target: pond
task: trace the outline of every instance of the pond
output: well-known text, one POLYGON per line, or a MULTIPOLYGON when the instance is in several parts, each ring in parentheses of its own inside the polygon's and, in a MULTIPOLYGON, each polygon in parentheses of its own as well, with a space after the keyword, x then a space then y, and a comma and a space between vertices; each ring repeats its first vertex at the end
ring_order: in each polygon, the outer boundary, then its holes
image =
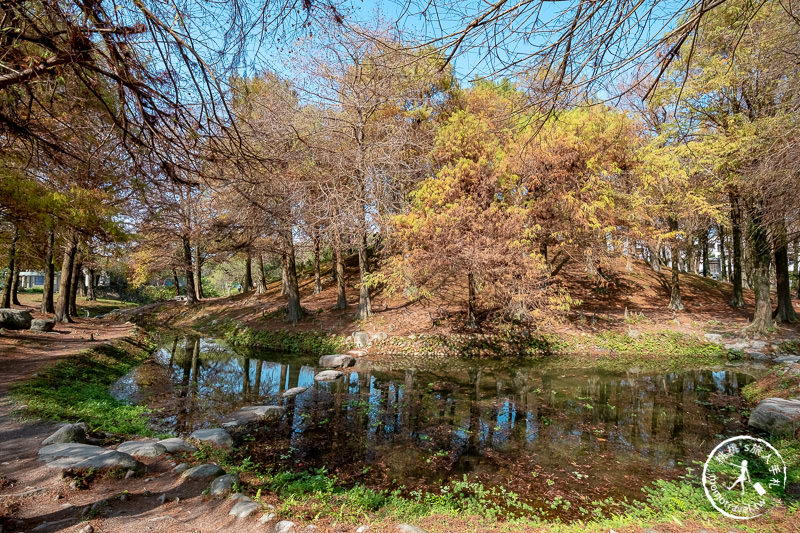
POLYGON ((154 408, 153 425, 177 433, 219 425, 227 415, 243 405, 279 404, 288 406, 284 418, 250 428, 238 455, 275 469, 301 471, 323 467, 345 484, 360 483, 374 488, 435 491, 447 483, 467 478, 489 487, 503 487, 520 495, 524 502, 562 517, 575 517, 578 508, 606 498, 642 499, 642 488, 655 479, 672 479, 682 474, 726 436, 744 433, 747 419, 741 414, 741 389, 754 378, 746 368, 701 369, 668 373, 552 368, 518 360, 464 361, 443 368, 422 370, 361 362, 341 379, 328 383, 315 383, 317 357, 251 352, 245 358, 214 338, 185 337, 165 339, 153 360, 117 382, 113 394, 154 408), (297 386, 310 388, 292 400, 281 399, 281 392, 297 386))

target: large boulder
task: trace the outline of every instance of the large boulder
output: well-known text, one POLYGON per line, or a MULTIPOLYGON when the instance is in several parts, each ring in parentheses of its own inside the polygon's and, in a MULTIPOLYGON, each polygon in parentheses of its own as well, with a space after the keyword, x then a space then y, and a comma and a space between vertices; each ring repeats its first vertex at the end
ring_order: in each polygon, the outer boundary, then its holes
POLYGON ((240 482, 240 477, 236 474, 225 474, 214 479, 210 485, 208 491, 210 495, 215 496, 230 494, 234 486, 240 482))
POLYGON ((50 332, 54 330, 55 324, 55 320, 49 319, 33 319, 31 323, 30 329, 33 331, 50 332))
POLYGON ((345 368, 353 366, 355 363, 355 359, 353 356, 344 354, 335 354, 331 355, 324 355, 319 358, 319 366, 323 368, 345 368))
POLYGON ((339 378, 343 376, 343 374, 341 371, 333 370, 324 370, 315 375, 314 379, 319 382, 323 382, 334 381, 339 378))
POLYGON ((229 433, 223 429, 219 428, 215 428, 213 429, 203 429, 195 431, 189 437, 201 442, 224 448, 231 448, 233 445, 233 440, 229 433))
POLYGON ((83 424, 66 424, 60 428, 54 433, 42 441, 43 446, 60 443, 86 443, 86 432, 83 424))
POLYGON ((789 400, 778 398, 768 398, 761 401, 751 413, 748 423, 751 426, 771 433, 772 435, 781 436, 785 435, 792 436, 800 425, 800 400, 789 400))
POLYGON ((352 334, 352 339, 357 348, 365 348, 369 346, 370 342, 370 337, 369 333, 362 331, 357 331, 352 334))
POLYGON ((192 453, 197 451, 197 448, 184 440, 179 438, 169 438, 158 441, 158 444, 162 445, 166 450, 166 452, 171 454, 183 452, 186 453, 192 453))
POLYGON ((11 330, 21 330, 30 329, 32 321, 32 316, 30 312, 26 310, 22 310, 7 308, 0 308, 0 328, 3 328, 11 330))
POLYGON ((116 468, 135 469, 142 465, 129 454, 113 450, 108 450, 99 446, 77 443, 59 443, 46 446, 39 450, 39 460, 44 461, 49 468, 72 469, 79 470, 88 469, 103 470, 116 468))
POLYGON ((246 406, 236 411, 230 416, 230 420, 224 423, 222 427, 233 427, 255 422, 259 422, 268 419, 273 419, 280 418, 285 413, 285 407, 281 406, 246 406))

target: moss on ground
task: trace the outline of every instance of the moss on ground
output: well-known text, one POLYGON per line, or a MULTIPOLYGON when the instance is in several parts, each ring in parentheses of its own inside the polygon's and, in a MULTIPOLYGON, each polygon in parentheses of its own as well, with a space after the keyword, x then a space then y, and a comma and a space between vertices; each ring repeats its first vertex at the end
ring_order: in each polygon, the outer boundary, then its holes
POLYGON ((260 348, 281 352, 320 355, 339 353, 350 349, 355 346, 342 335, 329 335, 319 332, 302 332, 257 330, 239 325, 232 325, 224 329, 224 337, 227 342, 235 347, 260 348))

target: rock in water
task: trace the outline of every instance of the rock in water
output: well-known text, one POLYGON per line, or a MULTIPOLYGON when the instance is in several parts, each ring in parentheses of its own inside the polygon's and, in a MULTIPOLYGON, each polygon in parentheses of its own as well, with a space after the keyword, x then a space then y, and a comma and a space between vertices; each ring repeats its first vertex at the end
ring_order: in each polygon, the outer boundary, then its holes
POLYGON ((190 436, 190 438, 195 439, 201 442, 212 444, 212 445, 224 448, 229 448, 233 446, 233 438, 224 429, 218 428, 212 429, 203 429, 193 432, 190 436))
POLYGON ((768 398, 761 401, 751 413, 748 423, 749 425, 769 432, 773 435, 780 436, 793 436, 798 427, 800 427, 800 400, 789 400, 778 398, 768 398))
POLYGON ((59 443, 86 443, 86 436, 84 427, 80 424, 67 424, 58 429, 57 431, 44 440, 40 443, 44 446, 59 443))
POLYGON ((343 376, 343 374, 341 371, 333 370, 324 370, 315 375, 314 380, 320 382, 333 381, 343 376))
POLYGON ((240 479, 237 474, 227 474, 220 476, 213 480, 209 487, 209 494, 216 496, 223 495, 231 493, 234 486, 239 483, 240 479))
POLYGON ((197 448, 184 440, 179 438, 168 438, 157 442, 161 445, 166 449, 167 453, 181 453, 179 452, 192 453, 198 450, 197 448))
POLYGON ((293 398, 305 392, 309 387, 295 387, 285 391, 282 395, 283 398, 293 398))
POLYGON ((285 407, 281 406, 246 406, 233 413, 230 417, 231 420, 223 424, 224 427, 232 427, 260 421, 270 418, 280 418, 285 413, 285 407))
POLYGON ((129 454, 135 457, 158 457, 168 452, 164 446, 153 440, 140 440, 138 441, 127 441, 122 443, 117 447, 117 451, 129 454))
POLYGON ((54 330, 55 324, 55 320, 43 319, 33 319, 31 323, 30 329, 33 331, 50 332, 54 330))
POLYGON ((21 310, 6 308, 0 308, 0 328, 3 328, 11 330, 23 330, 31 328, 32 316, 30 312, 26 310, 21 310))
POLYGON ((319 358, 319 366, 325 368, 345 368, 353 366, 355 363, 355 359, 353 356, 344 354, 335 354, 331 355, 324 355, 319 358))
POLYGON ((225 473, 217 464, 202 464, 185 470, 181 475, 182 477, 194 480, 200 480, 213 479, 225 473))

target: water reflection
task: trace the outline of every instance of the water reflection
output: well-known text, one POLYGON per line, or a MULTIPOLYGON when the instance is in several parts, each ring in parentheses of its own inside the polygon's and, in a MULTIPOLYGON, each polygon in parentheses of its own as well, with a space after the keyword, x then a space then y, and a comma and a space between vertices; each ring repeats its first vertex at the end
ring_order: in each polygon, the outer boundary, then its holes
POLYGON ((252 437, 239 453, 266 464, 297 469, 325 467, 346 482, 360 482, 383 488, 403 485, 408 490, 434 487, 467 474, 489 486, 502 485, 536 502, 560 496, 579 504, 611 496, 640 497, 640 487, 655 479, 672 477, 703 455, 724 436, 743 431, 743 419, 737 410, 741 388, 754 379, 739 369, 652 374, 639 372, 613 373, 590 370, 551 370, 514 364, 470 367, 462 372, 428 372, 360 367, 334 383, 315 383, 316 358, 272 354, 243 357, 216 340, 190 337, 170 340, 158 353, 154 364, 142 367, 117 391, 158 409, 153 422, 182 434, 198 427, 220 424, 226 415, 244 404, 285 403, 288 412, 281 421, 250 430, 252 437), (300 385, 310 389, 293 399, 281 399, 281 392, 300 385))

